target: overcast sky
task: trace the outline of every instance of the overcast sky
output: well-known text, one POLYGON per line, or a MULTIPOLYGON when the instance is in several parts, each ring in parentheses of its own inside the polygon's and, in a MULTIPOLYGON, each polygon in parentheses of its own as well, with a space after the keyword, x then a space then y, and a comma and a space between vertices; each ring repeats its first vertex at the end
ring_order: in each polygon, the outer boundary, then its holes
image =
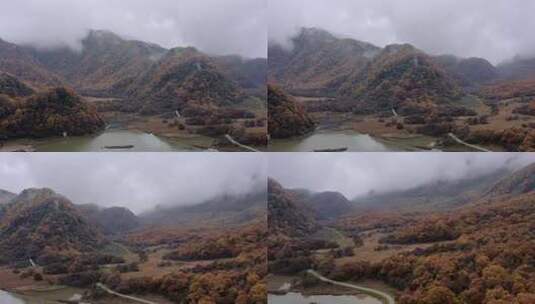
POLYGON ((158 205, 181 205, 198 203, 222 194, 242 194, 254 189, 266 189, 266 161, 262 154, 240 153, 70 153, 32 153, 28 154, 0 153, 0 189, 18 193, 24 189, 34 187, 48 187, 69 198, 75 203, 96 203, 102 206, 125 206, 137 213, 151 209, 158 205))
POLYGON ((349 153, 345 154, 329 153, 281 153, 270 154, 268 159, 269 163, 268 175, 274 178, 287 188, 303 188, 315 191, 337 191, 342 193, 350 199, 365 195, 373 190, 379 193, 397 190, 402 190, 420 186, 433 181, 446 180, 452 180, 489 173, 504 166, 509 168, 516 169, 535 162, 535 153, 349 153))
POLYGON ((62 45, 79 47, 79 42, 86 34, 88 29, 97 29, 110 30, 124 36, 160 44, 165 47, 194 46, 205 52, 216 54, 238 54, 248 57, 266 57, 267 49, 266 0, 102 0, 18 0, 14 1, 2 1, 0 12, 0 38, 15 43, 31 43, 43 47, 62 45))
POLYGON ((517 55, 535 55, 535 35, 530 34, 535 27, 533 15, 535 11, 535 1, 513 0, 414 0, 407 1, 389 0, 269 0, 269 38, 279 41, 283 41, 297 32, 300 27, 319 27, 340 35, 373 43, 381 47, 393 43, 411 43, 421 49, 433 54, 447 53, 467 57, 483 57, 494 63, 509 59, 517 55))

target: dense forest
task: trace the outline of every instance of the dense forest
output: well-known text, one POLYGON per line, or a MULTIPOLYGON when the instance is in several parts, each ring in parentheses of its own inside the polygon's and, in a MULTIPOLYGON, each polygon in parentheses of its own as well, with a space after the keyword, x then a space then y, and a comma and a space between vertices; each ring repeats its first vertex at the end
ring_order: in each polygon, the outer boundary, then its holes
POLYGON ((44 137, 68 135, 83 135, 93 133, 104 128, 104 122, 99 115, 94 107, 85 103, 82 99, 71 90, 64 88, 58 88, 35 94, 27 98, 12 99, 4 95, 0 95, 0 132, 4 138, 34 137, 37 138, 44 137))
POLYGON ((134 117, 145 122, 141 128, 148 133, 155 133, 153 129, 165 130, 171 134, 188 133, 217 137, 229 134, 241 142, 256 145, 266 145, 265 71, 267 67, 267 60, 261 58, 249 59, 236 56, 211 56, 191 47, 179 47, 167 49, 151 43, 126 39, 106 30, 92 30, 80 41, 82 49, 78 51, 67 47, 43 49, 20 45, 0 40, 0 133, 4 138, 46 137, 62 135, 84 135, 100 130, 104 125, 102 118, 110 125, 110 116, 123 122, 134 117), (39 102, 39 110, 49 107, 43 114, 34 112, 39 102), (27 97, 34 92, 36 97, 27 97), (60 90, 68 92, 60 94, 60 90))
MULTIPOLYGON (((342 127, 361 133, 376 135, 398 135, 404 137, 429 136, 437 139, 436 146, 447 148, 459 145, 457 139, 493 150, 520 151, 531 151, 535 149, 535 141, 533 99, 533 80, 535 73, 533 58, 516 58, 496 66, 483 58, 462 58, 451 55, 430 55, 410 44, 393 44, 381 48, 365 42, 333 34, 319 28, 303 28, 290 38, 293 47, 289 48, 274 42, 269 43, 269 58, 268 81, 290 95, 303 100, 304 111, 309 111, 319 123, 319 127, 331 128, 342 127)), ((278 115, 288 112, 272 111, 272 119, 277 126, 278 115)))
MULTIPOLYGON (((18 195, 3 191, 0 202, 0 275, 18 278, 22 280, 33 279, 36 283, 45 282, 50 285, 63 285, 85 289, 84 298, 103 304, 109 296, 96 283, 100 283, 117 292, 139 296, 162 296, 175 303, 212 303, 216 304, 247 303, 267 304, 265 277, 267 273, 266 256, 267 226, 265 220, 265 212, 256 212, 248 217, 238 216, 234 223, 227 217, 227 224, 206 221, 206 226, 197 220, 196 224, 182 225, 175 223, 157 224, 158 221, 144 215, 138 216, 127 209, 117 207, 103 208, 93 205, 76 205, 63 196, 49 189, 26 189, 18 195)), ((220 198, 221 209, 235 208, 236 204, 246 204, 242 200, 248 199, 252 203, 257 193, 241 198, 220 198)), ((217 206, 215 200, 203 203, 214 207, 208 210, 202 205, 184 207, 196 210, 198 220, 202 217, 209 218, 206 212, 211 213, 217 206)))
POLYGON ((293 136, 297 136, 306 134, 314 130, 315 124, 309 116, 304 108, 299 103, 276 86, 270 85, 268 87, 268 131, 271 137, 276 138, 285 138, 293 136))
POLYGON ((284 213, 286 217, 279 216, 283 221, 270 221, 268 265, 270 273, 299 275, 304 286, 313 286, 320 283, 303 273, 308 269, 315 269, 332 280, 356 282, 367 280, 382 281, 397 290, 397 302, 404 304, 503 304, 507 303, 526 304, 535 302, 535 259, 535 225, 534 184, 535 166, 531 165, 506 176, 482 179, 489 187, 472 182, 471 199, 467 200, 459 196, 460 205, 450 202, 449 208, 439 204, 440 208, 433 209, 434 204, 429 202, 426 209, 411 209, 411 204, 403 204, 401 209, 381 209, 381 205, 368 211, 361 207, 333 221, 314 221, 308 215, 307 202, 299 201, 299 197, 275 182, 270 189, 269 214, 284 213), (352 240, 352 246, 345 246, 333 239, 317 239, 317 231, 326 227, 336 230, 352 240))

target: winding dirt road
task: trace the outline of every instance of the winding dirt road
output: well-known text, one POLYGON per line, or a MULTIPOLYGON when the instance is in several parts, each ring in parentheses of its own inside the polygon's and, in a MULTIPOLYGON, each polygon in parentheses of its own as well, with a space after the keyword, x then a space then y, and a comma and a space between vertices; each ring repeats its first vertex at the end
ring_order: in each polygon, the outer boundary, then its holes
POLYGON ((459 138, 454 134, 452 133, 447 134, 455 141, 460 144, 476 150, 478 151, 485 152, 493 152, 489 150, 478 146, 477 145, 473 145, 465 142, 459 138))
POLYGON ((158 303, 142 299, 131 296, 125 295, 114 291, 108 288, 108 287, 101 283, 97 283, 96 286, 102 289, 108 293, 119 297, 131 300, 137 302, 147 304, 158 304, 158 303))

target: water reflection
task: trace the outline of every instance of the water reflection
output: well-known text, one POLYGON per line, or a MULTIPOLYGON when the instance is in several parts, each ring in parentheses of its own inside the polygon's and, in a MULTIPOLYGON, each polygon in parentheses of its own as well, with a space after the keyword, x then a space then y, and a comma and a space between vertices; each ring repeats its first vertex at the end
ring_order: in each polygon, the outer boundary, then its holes
POLYGON ((268 294, 268 303, 273 304, 308 304, 312 303, 323 304, 382 304, 381 300, 365 295, 322 295, 306 296, 299 293, 292 292, 284 295, 276 295, 268 294))

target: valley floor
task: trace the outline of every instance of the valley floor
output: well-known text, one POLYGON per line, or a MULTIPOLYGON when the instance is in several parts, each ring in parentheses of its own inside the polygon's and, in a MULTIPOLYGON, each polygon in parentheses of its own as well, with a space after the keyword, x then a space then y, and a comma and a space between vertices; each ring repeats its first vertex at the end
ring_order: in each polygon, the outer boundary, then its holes
MULTIPOLYGON (((355 115, 351 113, 346 113, 326 111, 309 111, 309 114, 317 124, 316 130, 312 133, 305 136, 281 140, 271 140, 269 151, 281 151, 310 152, 317 150, 345 148, 353 152, 411 151, 424 151, 437 150, 453 152, 476 152, 486 150, 498 152, 505 151, 505 147, 499 142, 493 143, 485 142, 481 143, 470 142, 470 138, 464 141, 457 141, 458 134, 435 136, 419 134, 414 130, 424 125, 418 124, 409 125, 405 123, 403 117, 397 116, 393 113, 391 117, 386 118, 375 115, 355 115), (399 125, 403 126, 400 130, 399 125)), ((453 123, 459 126, 469 125, 470 132, 499 133, 512 128, 529 129, 535 122, 535 117, 513 112, 524 103, 517 99, 511 99, 494 102, 499 110, 497 114, 492 115, 490 106, 478 97, 469 96, 460 101, 461 105, 476 112, 478 116, 487 116, 488 123, 481 124, 469 124, 470 117, 455 117, 453 123)), ((303 97, 295 96, 296 100, 308 108, 307 103, 324 102, 336 102, 335 100, 325 97, 303 97)))

